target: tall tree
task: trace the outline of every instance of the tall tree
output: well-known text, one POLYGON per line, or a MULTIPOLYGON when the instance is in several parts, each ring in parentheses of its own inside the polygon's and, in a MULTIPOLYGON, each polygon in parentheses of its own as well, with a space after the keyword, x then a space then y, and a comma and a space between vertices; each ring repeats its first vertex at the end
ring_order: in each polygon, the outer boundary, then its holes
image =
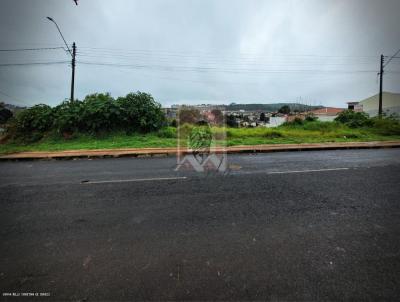
POLYGON ((291 111, 289 106, 287 105, 285 105, 281 107, 278 111, 280 113, 285 114, 289 114, 290 112, 291 111))
POLYGON ((0 103, 0 124, 3 124, 7 122, 13 115, 12 111, 5 107, 4 104, 5 103, 0 103))

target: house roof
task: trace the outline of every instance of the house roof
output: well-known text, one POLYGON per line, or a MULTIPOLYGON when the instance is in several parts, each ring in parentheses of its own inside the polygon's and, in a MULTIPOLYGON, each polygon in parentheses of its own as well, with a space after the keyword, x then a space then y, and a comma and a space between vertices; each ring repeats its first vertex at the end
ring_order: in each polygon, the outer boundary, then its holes
POLYGON ((314 110, 309 113, 311 113, 317 115, 328 115, 333 116, 338 114, 344 110, 343 108, 328 107, 324 107, 324 108, 314 110))

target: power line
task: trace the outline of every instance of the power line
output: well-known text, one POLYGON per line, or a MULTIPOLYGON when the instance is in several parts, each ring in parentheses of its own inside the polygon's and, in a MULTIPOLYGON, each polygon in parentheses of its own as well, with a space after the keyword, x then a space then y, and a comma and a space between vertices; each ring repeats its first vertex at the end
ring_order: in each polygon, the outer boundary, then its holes
POLYGON ((400 52, 400 48, 394 55, 390 57, 390 59, 386 62, 387 63, 383 65, 383 69, 384 68, 390 63, 392 59, 396 57, 400 52))
MULTIPOLYGON (((118 66, 122 67, 139 68, 166 69, 171 70, 176 69, 175 63, 179 61, 180 65, 184 64, 184 67, 180 66, 177 69, 197 69, 191 71, 204 71, 204 68, 213 69, 229 69, 229 72, 233 72, 237 73, 237 68, 249 68, 254 67, 272 69, 315 69, 319 69, 324 66, 324 71, 329 67, 353 65, 357 69, 369 69, 368 66, 375 71, 375 61, 370 60, 376 57, 362 56, 339 56, 305 55, 272 55, 252 57, 234 57, 224 54, 223 57, 212 54, 180 52, 164 51, 136 50, 124 50, 101 48, 96 48, 84 47, 84 50, 78 52, 78 56, 88 60, 82 61, 88 64, 97 65, 96 59, 108 59, 109 62, 102 62, 98 65, 118 66), (158 66, 153 66, 149 67, 148 65, 163 65, 162 67, 158 66), (135 64, 135 62, 140 62, 140 64, 135 64)), ((239 70, 240 73, 245 70, 239 70)), ((354 72, 346 70, 345 72, 354 72)))
MULTIPOLYGON (((180 62, 195 63, 205 65, 215 64, 222 65, 242 65, 246 66, 255 65, 259 67, 263 65, 282 66, 303 66, 316 65, 320 66, 322 65, 337 66, 360 65, 375 65, 375 62, 371 61, 345 62, 337 61, 324 61, 318 62, 314 60, 304 60, 300 61, 284 60, 245 60, 241 59, 237 60, 231 60, 227 58, 216 59, 212 58, 185 58, 188 60, 182 60, 182 58, 177 58, 180 62)), ((174 62, 174 60, 168 57, 158 56, 156 57, 152 56, 130 55, 94 54, 83 52, 78 52, 78 57, 89 58, 114 59, 112 61, 130 61, 134 60, 142 62, 158 62, 167 63, 174 62)))
POLYGON ((28 66, 33 65, 31 66, 38 65, 53 65, 62 64, 71 63, 68 61, 59 61, 55 62, 33 62, 15 63, 4 63, 0 64, 0 67, 4 67, 19 66, 28 66))
MULTIPOLYGON (((241 53, 237 55, 231 55, 224 53, 219 54, 207 52, 193 52, 157 50, 139 49, 127 49, 107 48, 85 47, 80 47, 85 50, 77 53, 79 54, 86 55, 128 56, 126 57, 135 56, 166 57, 167 58, 174 57, 183 58, 181 57, 190 58, 225 59, 255 60, 269 58, 274 59, 281 58, 286 60, 290 58, 294 59, 299 58, 307 58, 314 59, 316 58, 325 59, 329 58, 334 59, 365 60, 372 59, 376 56, 371 56, 329 55, 303 54, 293 54, 271 55, 254 54, 246 53, 241 53)), ((39 48, 27 48, 5 49, 0 49, 0 51, 7 52, 29 51, 52 50, 62 49, 68 51, 63 47, 41 47, 39 48)))
POLYGON ((25 102, 6 93, 2 91, 0 91, 0 95, 1 94, 11 99, 13 99, 13 100, 18 102, 29 106, 28 103, 25 102))
MULTIPOLYGON (((186 55, 195 56, 215 56, 215 52, 192 52, 190 53, 185 51, 181 51, 177 52, 178 51, 159 50, 139 49, 125 49, 111 48, 89 47, 81 47, 81 49, 86 49, 96 51, 114 52, 135 53, 157 54, 174 55, 181 55, 188 56, 186 55)), ((291 54, 271 55, 267 55, 251 53, 239 53, 239 56, 265 57, 311 57, 316 58, 314 57, 329 58, 347 58, 351 59, 358 58, 368 58, 373 59, 377 57, 374 55, 359 55, 355 56, 347 55, 328 55, 306 54, 291 54)), ((224 57, 228 54, 224 53, 220 55, 224 57)))
POLYGON ((262 62, 279 62, 297 64, 311 63, 316 64, 320 63, 323 64, 327 63, 332 64, 371 64, 375 64, 375 60, 363 58, 361 57, 357 59, 345 57, 324 57, 322 56, 317 58, 309 57, 264 56, 260 57, 233 57, 228 55, 220 56, 202 56, 187 54, 175 54, 153 53, 121 52, 117 53, 113 52, 84 51, 78 51, 78 55, 85 57, 97 57, 102 58, 106 57, 111 58, 125 59, 154 60, 162 60, 181 59, 211 62, 214 63, 230 62, 237 63, 237 62, 244 63, 250 63, 259 64, 262 62))
POLYGON ((36 51, 53 50, 58 50, 60 49, 65 50, 65 48, 63 47, 44 47, 40 48, 28 48, 10 49, 0 49, 0 52, 13 52, 30 51, 36 51))
POLYGON ((306 65, 309 63, 320 66, 321 64, 328 65, 342 65, 375 64, 375 57, 363 56, 346 56, 298 55, 259 55, 249 57, 242 54, 239 56, 233 56, 225 53, 220 55, 212 54, 197 53, 162 51, 134 50, 116 50, 88 48, 78 52, 78 55, 84 57, 91 57, 121 59, 125 58, 130 59, 158 61, 171 61, 171 59, 179 59, 181 62, 183 58, 189 61, 197 61, 220 64, 223 63, 230 63, 234 64, 238 63, 251 64, 256 64, 272 62, 274 63, 281 62, 285 64, 290 63, 294 65, 306 65))
POLYGON ((242 73, 240 72, 249 73, 247 72, 254 73, 304 73, 310 72, 331 73, 376 73, 376 70, 336 70, 332 69, 328 70, 324 69, 245 69, 231 68, 229 69, 225 68, 207 67, 185 66, 169 66, 157 65, 135 64, 121 64, 115 63, 101 62, 79 61, 80 64, 89 65, 121 67, 141 69, 156 69, 168 71, 186 71, 209 72, 215 72, 238 73, 242 73))

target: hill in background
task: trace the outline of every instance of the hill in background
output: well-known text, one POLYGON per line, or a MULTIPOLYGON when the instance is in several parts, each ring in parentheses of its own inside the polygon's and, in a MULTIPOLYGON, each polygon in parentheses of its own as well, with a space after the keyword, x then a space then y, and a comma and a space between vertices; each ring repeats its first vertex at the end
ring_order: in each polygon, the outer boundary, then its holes
POLYGON ((1 106, 10 110, 13 112, 16 112, 23 109, 25 109, 28 107, 23 107, 11 104, 5 103, 4 103, 0 101, 0 104, 1 106))
POLYGON ((245 110, 246 111, 260 111, 275 112, 279 110, 282 106, 287 105, 290 107, 291 111, 307 111, 317 109, 324 108, 324 106, 314 106, 306 105, 298 103, 285 103, 263 104, 240 104, 232 103, 228 105, 226 105, 226 110, 231 111, 245 110))

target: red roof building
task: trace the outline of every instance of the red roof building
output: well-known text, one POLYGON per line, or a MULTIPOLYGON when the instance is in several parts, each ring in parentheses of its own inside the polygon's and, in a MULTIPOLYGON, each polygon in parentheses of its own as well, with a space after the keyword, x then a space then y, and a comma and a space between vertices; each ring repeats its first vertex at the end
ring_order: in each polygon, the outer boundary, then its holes
POLYGON ((343 108, 327 107, 323 107, 325 108, 317 109, 309 112, 317 116, 335 116, 345 110, 343 108))

